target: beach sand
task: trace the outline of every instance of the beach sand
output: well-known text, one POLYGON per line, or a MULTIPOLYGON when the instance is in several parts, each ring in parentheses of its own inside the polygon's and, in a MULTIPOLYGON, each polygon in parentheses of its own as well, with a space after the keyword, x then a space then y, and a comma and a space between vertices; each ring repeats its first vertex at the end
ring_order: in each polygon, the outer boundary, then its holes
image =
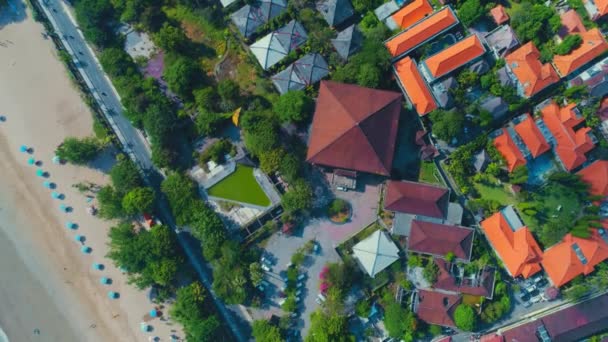
POLYGON ((52 42, 43 38, 43 28, 28 15, 27 19, 0 27, 0 115, 6 116, 6 122, 0 122, 0 326, 12 342, 25 341, 148 341, 150 336, 160 336, 162 341, 168 341, 173 328, 181 335, 180 326, 156 319, 150 321, 154 331, 146 333, 140 331, 140 322, 154 306, 147 298, 147 293, 127 284, 127 278, 104 257, 107 252, 107 233, 111 224, 88 214, 86 198, 71 186, 80 182, 107 183, 107 175, 98 170, 70 165, 56 165, 51 162, 54 150, 65 136, 87 136, 92 134, 92 116, 59 60, 52 42), (57 184, 57 191, 66 195, 63 203, 74 208, 72 213, 62 213, 59 209, 60 201, 51 198, 51 190, 43 188, 43 179, 36 176, 36 167, 27 165, 28 154, 18 152, 22 143, 34 148, 32 156, 43 162, 42 168, 50 174, 49 180, 57 184), (73 239, 75 234, 84 235, 93 252, 88 255, 82 254, 80 244, 73 239), (76 231, 65 229, 66 221, 76 222, 79 227, 76 231), (107 299, 107 294, 110 290, 118 292, 121 298, 114 300, 107 299), (112 285, 100 285, 101 276, 112 278, 112 285), (92 268, 93 263, 105 264, 105 270, 97 271, 92 268))

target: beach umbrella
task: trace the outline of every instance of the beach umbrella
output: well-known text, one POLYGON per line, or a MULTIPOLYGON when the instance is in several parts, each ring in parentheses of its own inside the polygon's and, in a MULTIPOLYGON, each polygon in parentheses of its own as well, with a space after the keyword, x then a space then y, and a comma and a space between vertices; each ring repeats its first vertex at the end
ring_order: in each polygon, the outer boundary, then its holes
POLYGON ((156 309, 152 309, 151 311, 150 309, 149 315, 154 318, 158 317, 158 311, 156 309))
POLYGON ((93 267, 96 270, 103 270, 104 268, 103 264, 95 263, 94 262, 93 267))
POLYGON ((44 187, 48 189, 50 189, 54 186, 53 185, 52 183, 48 181, 44 181, 43 184, 44 187))
POLYGON ((66 213, 70 210, 68 209, 69 207, 64 204, 60 204, 60 206, 59 206, 61 211, 66 213))
POLYGON ((28 160, 28 164, 31 165, 35 165, 36 163, 36 162, 35 158, 31 157, 28 160))
POLYGON ((140 324, 140 328, 142 332, 148 332, 150 330, 150 326, 144 322, 141 322, 140 324))
POLYGON ((19 149, 21 153, 22 152, 26 152, 28 151, 28 147, 25 145, 21 145, 19 149))
POLYGON ((65 224, 66 228, 71 229, 75 229, 76 225, 73 222, 69 221, 65 224))
POLYGON ((39 177, 45 177, 45 173, 46 174, 42 169, 37 169, 36 174, 39 177))
POLYGON ((81 252, 85 254, 90 254, 92 250, 91 248, 87 246, 83 246, 81 249, 81 252))
POLYGON ((110 284, 110 279, 106 277, 102 277, 100 280, 100 281, 102 285, 106 285, 110 284))
POLYGON ((0 115, 0 122, 5 122, 6 121, 6 117, 2 115, 0 115))
POLYGON ((61 163, 61 159, 57 156, 55 156, 52 158, 52 162, 55 164, 59 164, 61 163))
POLYGON ((58 199, 60 198, 60 194, 57 192, 53 191, 52 194, 51 193, 53 199, 58 199))
POLYGON ((74 241, 81 242, 84 240, 84 237, 81 235, 75 235, 74 239, 76 240, 74 241))
POLYGON ((109 291, 108 294, 108 298, 113 299, 114 299, 118 298, 119 294, 113 291, 109 291))

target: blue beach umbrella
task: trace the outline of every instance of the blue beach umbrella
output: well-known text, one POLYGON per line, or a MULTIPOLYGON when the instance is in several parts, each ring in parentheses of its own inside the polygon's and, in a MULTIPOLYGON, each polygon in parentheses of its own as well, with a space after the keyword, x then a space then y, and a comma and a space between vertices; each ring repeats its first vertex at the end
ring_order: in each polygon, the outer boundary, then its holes
POLYGON ((52 189, 53 185, 52 183, 48 181, 44 181, 43 184, 44 187, 48 189, 52 189))
POLYGON ((64 204, 60 204, 60 206, 59 207, 62 212, 67 213, 69 211, 69 207, 64 204))
POLYGON ((74 223, 70 221, 68 221, 65 226, 66 226, 66 228, 74 230, 77 229, 77 225, 74 223))
POLYGON ((116 299, 120 296, 119 295, 118 293, 113 291, 109 291, 108 294, 108 298, 112 299, 116 299))
POLYGON ((57 156, 55 156, 52 158, 52 162, 55 164, 59 164, 61 163, 61 159, 57 156))
POLYGON ((158 316, 158 311, 156 309, 152 309, 151 311, 150 309, 149 315, 153 318, 159 317, 158 316))
POLYGON ((140 327, 141 331, 144 332, 148 332, 150 330, 150 326, 144 322, 141 322, 140 327))
POLYGON ((22 151, 23 153, 28 151, 28 147, 25 145, 21 145, 19 149, 21 153, 22 151))
POLYGON ((93 267, 95 270, 100 270, 100 271, 104 269, 104 265, 99 263, 95 263, 94 262, 93 267))
POLYGON ((82 242, 84 239, 85 238, 81 235, 75 235, 74 237, 75 241, 80 242, 82 242))
POLYGON ((36 174, 39 177, 45 177, 46 173, 41 169, 37 169, 36 174))
POLYGON ((35 158, 31 157, 30 157, 27 162, 30 165, 35 165, 36 163, 36 162, 35 158))
POLYGON ((60 194, 57 192, 53 191, 52 194, 51 193, 53 199, 58 199, 60 198, 60 194))
POLYGON ((105 277, 103 277, 100 279, 100 283, 103 285, 107 285, 111 283, 109 282, 111 282, 109 278, 105 277))
POLYGON ((85 254, 90 254, 92 250, 91 247, 85 246, 84 245, 81 249, 81 252, 85 254))
POLYGON ((6 117, 4 115, 0 115, 0 122, 5 122, 6 121, 6 117))

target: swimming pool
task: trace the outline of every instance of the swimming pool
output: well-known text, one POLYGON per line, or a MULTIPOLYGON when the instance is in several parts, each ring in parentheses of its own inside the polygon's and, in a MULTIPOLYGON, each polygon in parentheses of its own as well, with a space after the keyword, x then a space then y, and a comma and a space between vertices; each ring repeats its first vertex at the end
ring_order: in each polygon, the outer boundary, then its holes
POLYGON ((552 171, 556 169, 556 166, 551 153, 545 153, 540 156, 532 160, 528 161, 527 165, 528 171, 528 184, 535 185, 541 185, 545 182, 547 174, 552 171))

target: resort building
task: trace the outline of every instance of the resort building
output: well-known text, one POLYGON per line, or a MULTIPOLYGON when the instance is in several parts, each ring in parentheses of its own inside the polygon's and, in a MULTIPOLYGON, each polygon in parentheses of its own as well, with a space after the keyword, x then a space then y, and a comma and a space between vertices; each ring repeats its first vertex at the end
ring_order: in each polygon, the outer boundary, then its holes
POLYGON ((355 12, 349 0, 321 0, 316 3, 316 8, 321 14, 328 24, 328 25, 332 27, 336 27, 340 25, 353 16, 355 12))
POLYGON ((511 53, 505 56, 506 67, 509 74, 517 86, 517 90, 519 95, 526 98, 532 97, 542 90, 559 81, 559 76, 551 64, 542 64, 540 61, 540 52, 531 41, 511 53))
POLYGON ((250 46, 250 49, 264 70, 268 70, 273 66, 278 63, 292 51, 297 49, 307 41, 307 34, 303 27, 299 22, 293 20, 284 26, 260 39, 250 46))
POLYGON ((340 57, 344 60, 348 60, 348 58, 360 50, 364 39, 363 35, 355 24, 354 24, 339 32, 336 38, 331 40, 332 45, 340 57))
POLYGON ((590 185, 589 191, 591 195, 599 196, 608 197, 608 161, 604 160, 599 160, 594 162, 588 166, 584 168, 577 173, 581 178, 584 181, 590 185))
POLYGON ((400 29, 406 29, 413 25, 424 18, 433 13, 433 8, 428 0, 414 0, 399 10, 390 17, 386 19, 387 26, 393 30, 400 29))
POLYGON ((399 259, 399 250, 391 238, 382 230, 376 230, 373 234, 359 242, 352 248, 354 257, 362 268, 369 276, 373 278, 383 270, 399 259))
POLYGON ((456 294, 467 294, 473 296, 478 296, 493 299, 496 271, 494 267, 488 266, 484 267, 476 272, 476 274, 464 277, 464 272, 461 268, 462 266, 455 262, 450 263, 442 259, 435 258, 434 261, 440 270, 436 281, 432 286, 436 289, 449 292, 456 294))
POLYGON ((409 236, 413 221, 415 220, 450 225, 458 225, 462 222, 463 209, 458 203, 449 203, 450 193, 449 189, 429 184, 406 181, 395 181, 389 180, 386 185, 386 189, 384 201, 384 209, 395 212, 392 230, 393 235, 409 236))
POLYGON ((597 20, 604 16, 604 15, 608 14, 608 0, 584 0, 583 2, 586 10, 592 20, 597 20))
POLYGON ((509 17, 503 5, 498 5, 496 6, 490 10, 490 13, 494 21, 497 25, 501 25, 509 21, 509 17))
POLYGON ((484 38, 486 43, 491 50, 494 54, 496 58, 502 58, 508 53, 512 51, 518 46, 519 46, 519 42, 511 26, 507 25, 503 25, 496 28, 487 34, 484 38))
POLYGON ((326 81, 321 81, 310 133, 307 155, 307 161, 312 164, 333 168, 389 176, 391 172, 400 115, 402 106, 401 101, 402 97, 400 93, 366 88, 355 85, 326 81))
POLYGON ((557 287, 561 287, 579 275, 587 275, 593 272, 596 266, 608 258, 608 232, 601 228, 599 229, 592 229, 592 235, 588 238, 580 238, 567 234, 561 242, 545 250, 542 262, 542 265, 551 282, 557 287))
POLYGON ((413 310, 416 314, 418 318, 428 323, 448 327, 455 327, 454 318, 454 313, 459 304, 462 302, 462 295, 449 294, 436 291, 423 290, 419 290, 414 298, 413 306, 413 310))
POLYGON ((607 57, 583 71, 569 82, 569 86, 575 86, 586 85, 590 95, 596 97, 600 98, 608 94, 608 57, 607 57))
POLYGON ((421 63, 420 69, 422 74, 429 83, 450 73, 464 66, 479 60, 485 54, 486 50, 484 45, 475 34, 474 34, 456 43, 428 58, 421 63))
POLYGON ((565 77, 594 60, 608 49, 608 44, 598 28, 594 28, 588 31, 579 33, 580 37, 582 38, 582 42, 579 47, 574 49, 567 55, 555 55, 553 59, 553 63, 561 77, 565 77))
POLYGON ((249 38, 257 31, 257 29, 272 19, 276 17, 285 11, 287 7, 287 2, 284 0, 261 0, 254 3, 245 5, 230 16, 232 21, 238 30, 244 37, 249 38))
POLYGON ((320 54, 314 53, 309 53, 296 61, 282 71, 271 77, 272 82, 280 93, 283 94, 291 90, 301 90, 309 86, 318 82, 329 74, 329 67, 326 61, 320 54))
POLYGON ((540 262, 542 261, 543 255, 542 251, 528 228, 524 226, 512 206, 508 206, 481 222, 481 228, 493 248, 498 256, 502 261, 509 274, 513 277, 519 277, 528 278, 541 270, 540 262))
POLYGON ((514 139, 514 135, 507 128, 503 128, 492 133, 493 140, 493 144, 505 159, 507 166, 508 171, 511 172, 516 168, 520 166, 526 165, 527 161, 522 153, 522 149, 516 143, 514 139))
POLYGON ((406 55, 419 46, 432 40, 441 34, 446 32, 457 25, 460 22, 452 10, 449 6, 436 12, 394 36, 385 41, 385 45, 392 57, 396 60, 406 55))
POLYGON ((578 14, 575 9, 571 9, 560 15, 562 25, 558 32, 558 36, 562 39, 571 34, 578 34, 583 33, 587 31, 582 21, 582 20, 578 14))
POLYGON ((604 331, 608 325, 608 294, 605 294, 599 297, 593 298, 558 311, 543 316, 504 331, 500 331, 499 339, 497 341, 511 342, 516 341, 523 342, 554 341, 581 341, 594 335, 604 331))
POLYGON ((583 126, 585 119, 577 108, 575 104, 570 104, 565 107, 560 108, 555 102, 551 101, 541 109, 542 121, 547 130, 541 130, 546 139, 552 146, 554 153, 558 160, 565 170, 570 172, 579 167, 587 160, 586 153, 592 150, 597 142, 597 138, 592 133, 591 128, 583 126))
POLYGON ((512 120, 515 124, 514 128, 517 133, 524 143, 532 158, 536 158, 542 154, 550 150, 550 146, 544 137, 534 120, 530 114, 524 114, 512 120))
POLYGON ((419 116, 424 116, 437 108, 437 105, 428 86, 420 74, 416 62, 409 57, 406 57, 393 64, 393 72, 394 72, 399 86, 403 92, 409 105, 415 109, 419 116))
POLYGON ((410 234, 407 242, 409 251, 433 256, 439 258, 444 258, 447 254, 452 253, 456 259, 467 262, 470 261, 472 251, 474 236, 474 230, 471 228, 436 223, 414 219, 411 223, 410 234))

